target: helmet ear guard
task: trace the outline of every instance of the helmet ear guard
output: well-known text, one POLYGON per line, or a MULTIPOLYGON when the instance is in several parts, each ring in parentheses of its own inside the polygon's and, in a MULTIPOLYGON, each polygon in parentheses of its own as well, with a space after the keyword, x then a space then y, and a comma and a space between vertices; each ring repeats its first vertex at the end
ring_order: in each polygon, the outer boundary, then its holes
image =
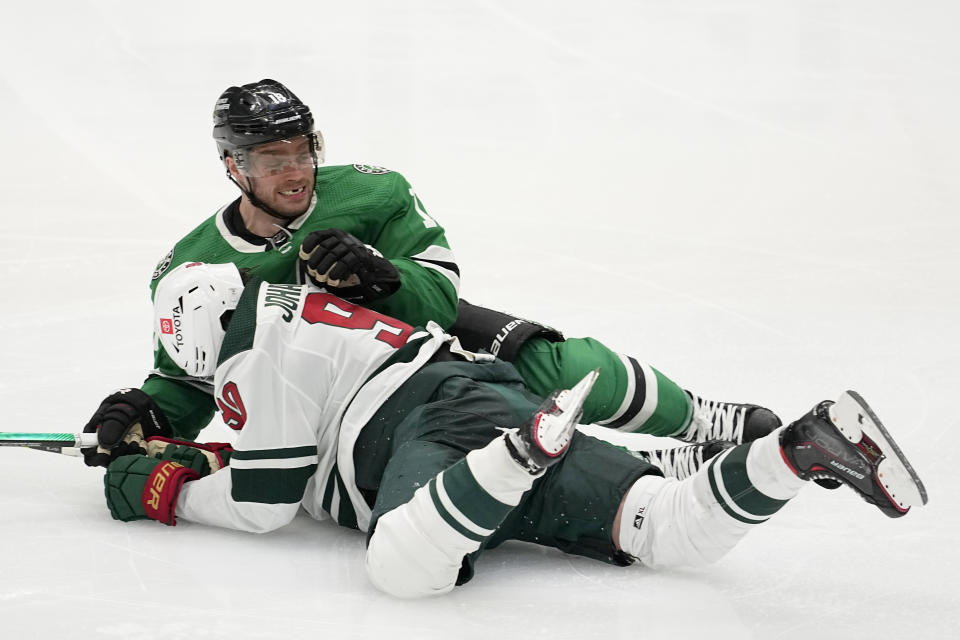
POLYGON ((212 376, 216 369, 218 355, 226 330, 222 317, 235 309, 243 290, 243 283, 237 267, 232 264, 211 264, 192 262, 179 265, 159 281, 154 298, 154 315, 155 333, 161 345, 173 361, 190 376, 202 378, 212 376))

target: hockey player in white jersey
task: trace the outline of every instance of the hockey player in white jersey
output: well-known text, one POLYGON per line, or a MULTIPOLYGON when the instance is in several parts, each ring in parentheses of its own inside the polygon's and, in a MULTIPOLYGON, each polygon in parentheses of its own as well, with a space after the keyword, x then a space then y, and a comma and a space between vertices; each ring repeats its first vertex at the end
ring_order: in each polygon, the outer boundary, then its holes
POLYGON ((823 402, 797 421, 755 441, 726 449, 685 480, 664 477, 659 466, 574 430, 596 373, 544 400, 528 393, 511 364, 467 352, 434 324, 419 329, 307 287, 242 281, 235 266, 194 263, 179 266, 160 283, 155 300, 156 330, 163 347, 180 367, 198 377, 213 376, 217 405, 226 424, 239 432, 235 447, 152 438, 143 443, 143 454, 121 456, 109 465, 105 478, 107 504, 114 518, 124 521, 151 518, 173 526, 177 519, 253 532, 267 532, 289 523, 301 507, 315 519, 328 519, 369 533, 365 570, 376 587, 401 598, 441 594, 470 579, 478 556, 508 539, 530 541, 622 566, 638 560, 651 567, 711 563, 731 549, 749 530, 768 519, 813 478, 844 483, 888 516, 899 517, 927 501, 924 488, 901 452, 867 404, 856 393, 846 392, 836 403, 823 402))

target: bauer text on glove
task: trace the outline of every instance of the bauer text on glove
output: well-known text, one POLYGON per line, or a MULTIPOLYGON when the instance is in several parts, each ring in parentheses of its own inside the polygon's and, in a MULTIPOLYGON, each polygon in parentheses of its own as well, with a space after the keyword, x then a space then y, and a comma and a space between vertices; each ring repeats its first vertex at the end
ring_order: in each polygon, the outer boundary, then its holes
POLYGON ((105 398, 83 429, 87 433, 97 433, 99 446, 82 449, 87 466, 107 466, 111 461, 122 455, 142 452, 143 440, 155 436, 171 436, 171 429, 165 416, 150 396, 139 389, 132 388, 118 390, 105 398))

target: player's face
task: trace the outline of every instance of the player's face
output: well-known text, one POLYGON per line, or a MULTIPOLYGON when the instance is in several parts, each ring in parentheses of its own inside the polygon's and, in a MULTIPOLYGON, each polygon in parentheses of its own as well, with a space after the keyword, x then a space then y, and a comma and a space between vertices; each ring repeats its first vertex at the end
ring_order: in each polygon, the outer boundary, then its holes
POLYGON ((313 191, 314 182, 315 156, 312 150, 310 140, 306 135, 289 139, 265 144, 249 150, 246 155, 246 163, 243 173, 248 179, 251 191, 265 204, 277 212, 292 217, 296 217, 304 213, 309 206, 313 191))

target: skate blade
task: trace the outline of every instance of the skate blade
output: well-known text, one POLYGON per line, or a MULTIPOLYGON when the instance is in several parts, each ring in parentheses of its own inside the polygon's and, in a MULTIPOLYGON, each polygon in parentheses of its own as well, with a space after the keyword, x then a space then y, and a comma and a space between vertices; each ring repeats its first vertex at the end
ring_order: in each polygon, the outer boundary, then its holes
POLYGON ((599 368, 591 371, 582 378, 578 383, 568 390, 560 408, 564 412, 577 411, 581 410, 584 403, 599 376, 599 368))
POLYGON ((893 506, 904 515, 912 506, 926 504, 928 499, 926 489, 909 462, 892 437, 872 409, 857 392, 847 390, 829 409, 830 418, 836 428, 852 443, 860 444, 865 436, 879 447, 884 458, 878 463, 875 479, 884 490, 893 506))

